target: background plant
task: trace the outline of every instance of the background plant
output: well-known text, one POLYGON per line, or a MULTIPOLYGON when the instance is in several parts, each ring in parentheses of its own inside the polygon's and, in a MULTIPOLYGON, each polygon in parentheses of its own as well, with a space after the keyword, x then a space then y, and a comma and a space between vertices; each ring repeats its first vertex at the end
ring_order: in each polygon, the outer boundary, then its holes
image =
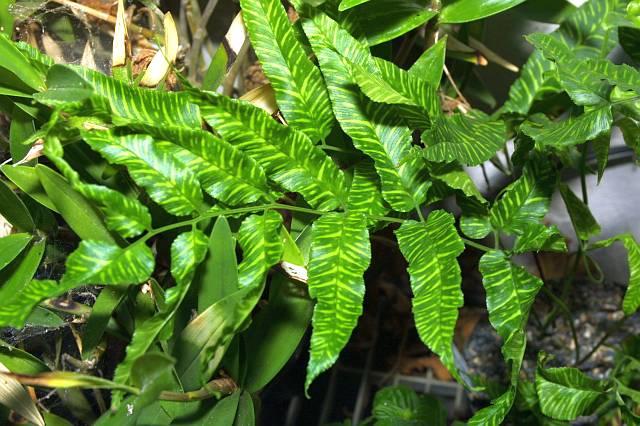
MULTIPOLYGON (((553 192, 560 191, 573 223, 578 243, 575 268, 594 251, 620 242, 628 252, 630 275, 623 307, 628 316, 640 307, 640 247, 630 234, 597 241, 600 227, 589 211, 585 185, 580 198, 561 182, 561 172, 575 168, 584 178, 587 151, 596 153, 598 179, 605 175, 611 130, 619 126, 629 147, 638 150, 640 74, 634 66, 613 64, 606 56, 619 44, 637 59, 636 1, 591 0, 568 15, 553 34, 530 34, 527 39, 536 49, 511 88, 507 102, 491 115, 470 107, 445 68, 447 36, 464 36, 464 25, 518 5, 524 0, 433 2, 427 5, 409 1, 293 1, 299 20, 293 24, 279 1, 241 0, 242 14, 252 45, 271 84, 279 111, 275 118, 254 104, 213 91, 227 72, 224 61, 213 61, 202 87, 175 71, 182 90, 166 91, 168 65, 175 62, 170 18, 165 19, 165 39, 158 57, 165 67, 153 90, 139 86, 145 75, 132 76, 130 58, 114 65, 112 78, 84 66, 57 64, 30 46, 1 37, 1 110, 11 118, 10 147, 13 163, 0 167, 6 178, 0 182, 1 213, 18 232, 0 239, 1 294, 0 325, 22 328, 50 300, 82 286, 103 285, 79 338, 83 369, 103 354, 106 334, 117 333, 128 341, 126 353, 108 379, 77 372, 54 371, 27 353, 4 345, 0 357, 13 396, 25 406, 3 401, 36 425, 44 420, 18 383, 55 388, 110 389, 110 407, 96 423, 123 422, 134 424, 209 421, 254 424, 254 395, 278 374, 311 324, 312 334, 305 389, 336 362, 361 314, 365 288, 363 275, 371 261, 370 236, 391 226, 408 265, 413 293, 413 313, 420 338, 442 361, 454 377, 470 389, 478 386, 457 367, 453 333, 463 299, 458 257, 467 247, 485 252, 479 262, 491 323, 503 340, 502 353, 510 368, 510 381, 490 406, 477 412, 468 424, 501 424, 512 410, 525 409, 541 422, 569 421, 605 406, 633 424, 637 418, 636 355, 624 355, 610 379, 597 382, 573 367, 548 368, 546 355, 540 354, 534 384, 519 374, 526 349, 525 328, 533 302, 546 283, 512 261, 514 257, 545 251, 568 251, 563 235, 543 222, 553 192), (60 279, 33 279, 59 223, 79 238, 60 279), (425 52, 405 70, 376 48, 426 24, 425 52), (512 181, 494 200, 485 200, 464 169, 489 161, 501 166, 512 181), (459 220, 437 203, 453 194, 462 213, 459 220), (513 137, 516 151, 503 162, 498 156, 513 137), (567 94, 546 110, 550 96, 567 94), (267 307, 257 306, 268 293, 267 307)), ((117 16, 116 44, 123 40, 123 14, 117 16)))

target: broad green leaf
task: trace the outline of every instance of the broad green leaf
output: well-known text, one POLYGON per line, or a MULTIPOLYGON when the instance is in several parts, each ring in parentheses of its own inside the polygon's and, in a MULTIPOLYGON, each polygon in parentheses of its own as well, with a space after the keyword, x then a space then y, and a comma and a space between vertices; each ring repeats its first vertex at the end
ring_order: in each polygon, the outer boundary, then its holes
POLYGON ((61 65, 54 65, 49 70, 47 74, 47 90, 43 92, 35 94, 34 98, 39 102, 49 106, 64 105, 73 102, 81 102, 91 97, 94 92, 93 87, 72 69, 61 65))
MULTIPOLYGON (((178 307, 188 292, 191 280, 199 263, 204 260, 208 248, 207 237, 199 230, 195 229, 188 232, 184 232, 178 235, 171 245, 171 274, 176 281, 176 285, 167 290, 164 308, 155 315, 136 327, 131 341, 127 348, 125 358, 117 367, 114 374, 114 382, 123 384, 129 381, 132 369, 136 360, 145 354, 152 346, 162 331, 173 319, 178 307)), ((113 397, 113 405, 118 406, 122 399, 122 395, 116 393, 113 397)))
POLYGON ((81 134, 83 138, 91 148, 98 152, 110 163, 126 166, 131 176, 135 182, 147 190, 150 197, 172 214, 179 216, 187 215, 199 211, 203 208, 203 198, 195 172, 179 160, 182 149, 168 142, 155 142, 149 135, 133 135, 117 136, 108 131, 88 131, 81 134))
POLYGON ((313 330, 311 340, 310 358, 307 368, 307 376, 305 382, 306 391, 316 377, 334 364, 340 352, 346 344, 361 314, 365 288, 363 274, 370 264, 371 252, 365 217, 360 214, 329 213, 316 220, 313 225, 310 261, 308 269, 309 276, 308 283, 310 296, 317 300, 313 316, 313 330))
POLYGON ((481 239, 486 237, 490 233, 492 229, 489 217, 487 216, 469 216, 463 215, 460 219, 460 228, 463 233, 470 238, 477 239, 481 239))
POLYGON ((201 265, 199 272, 196 276, 194 283, 198 291, 198 307, 197 311, 201 313, 214 303, 235 292, 238 288, 238 279, 237 262, 235 248, 236 243, 229 226, 228 222, 224 216, 220 216, 216 220, 209 239, 209 248, 207 257, 201 265))
POLYGON ((265 278, 266 274, 271 267, 280 261, 283 250, 283 245, 280 236, 280 228, 282 224, 282 215, 270 209, 261 215, 252 215, 244 220, 237 234, 238 242, 243 251, 243 259, 238 268, 238 280, 240 288, 259 286, 265 278))
POLYGON ((124 249, 109 243, 91 240, 83 240, 75 251, 69 255, 66 265, 66 271, 61 280, 61 285, 71 288, 83 285, 125 285, 138 284, 147 280, 153 271, 155 265, 154 256, 150 248, 145 243, 135 243, 124 249))
POLYGON ((246 353, 255 355, 248 357, 243 387, 250 392, 258 391, 267 385, 280 371, 284 367, 298 347, 311 321, 313 310, 313 303, 308 297, 298 283, 279 274, 271 281, 268 304, 254 317, 251 325, 243 336, 246 353))
POLYGON ((520 128, 521 131, 533 139, 539 147, 551 146, 561 148, 581 144, 587 141, 592 140, 610 131, 613 120, 612 114, 610 106, 603 106, 584 113, 576 117, 571 117, 565 120, 557 122, 553 122, 545 118, 543 122, 537 123, 530 121, 525 122, 520 128))
POLYGON ((489 312, 489 319, 492 325, 505 342, 503 352, 506 359, 513 359, 513 353, 508 346, 509 342, 518 334, 522 334, 528 318, 529 312, 537 294, 543 283, 540 279, 532 275, 523 268, 512 263, 503 252, 495 250, 483 255, 480 261, 479 267, 483 277, 483 282, 487 295, 487 308, 489 312))
POLYGON ((381 426, 412 426, 421 424, 435 426, 445 426, 447 423, 447 413, 439 400, 433 396, 427 395, 418 395, 413 389, 403 386, 393 386, 384 388, 377 392, 374 399, 372 413, 376 420, 376 425, 381 426))
POLYGON ((176 151, 177 158, 196 174, 203 189, 211 196, 231 206, 250 203, 260 200, 272 201, 273 197, 268 187, 265 172, 255 160, 229 143, 209 132, 198 129, 189 129, 171 126, 156 127, 150 126, 133 126, 151 135, 155 139, 170 142, 185 149, 176 151))
POLYGON ((22 53, 9 38, 4 34, 0 34, 0 55, 4 58, 0 67, 5 69, 12 73, 35 91, 40 91, 45 89, 45 84, 44 77, 37 69, 33 67, 22 53))
POLYGON ((23 327, 27 318, 34 308, 41 302, 46 299, 60 296, 71 289, 60 286, 56 281, 46 280, 34 280, 29 282, 25 285, 12 297, 8 295, 3 296, 3 303, 0 307, 0 324, 3 326, 9 326, 17 328, 23 327))
POLYGON ((541 223, 533 223, 524 225, 519 232, 513 248, 515 253, 523 253, 533 251, 547 251, 566 252, 568 249, 565 240, 556 225, 553 225, 548 227, 541 223))
POLYGON ((430 173, 431 177, 443 182, 450 188, 460 190, 465 196, 474 198, 481 203, 486 203, 486 201, 467 172, 461 167, 455 163, 448 164, 435 164, 431 166, 430 173))
POLYGON ((344 176, 333 161, 303 133, 291 127, 283 126, 274 121, 267 113, 248 103, 210 94, 207 99, 211 103, 202 107, 203 115, 209 124, 226 140, 245 152, 264 168, 269 178, 288 190, 301 193, 309 205, 319 209, 333 209, 343 204, 345 200, 344 190, 346 186, 344 176))
POLYGON ((629 282, 626 293, 623 300, 623 310, 626 315, 631 315, 637 311, 640 306, 640 246, 631 234, 622 234, 615 237, 595 243, 589 246, 589 250, 607 247, 617 241, 621 242, 627 251, 630 275, 629 282))
POLYGON ((125 237, 134 237, 151 228, 151 216, 147 208, 137 200, 105 186, 83 183, 79 175, 63 158, 63 147, 57 138, 49 138, 45 147, 45 154, 56 166, 70 183, 72 188, 88 199, 95 202, 104 216, 104 221, 107 227, 125 237))
POLYGON ((252 44, 261 63, 265 74, 274 88, 278 105, 288 123, 304 133, 314 141, 322 140, 330 133, 333 122, 331 106, 321 73, 307 56, 296 36, 292 26, 284 9, 280 3, 269 0, 242 0, 241 5, 245 24, 248 29, 252 44))
POLYGON ((339 10, 342 11, 352 8, 356 6, 367 2, 372 0, 342 0, 339 6, 339 10))
POLYGON ((530 225, 539 223, 548 210, 555 182, 555 174, 549 162, 541 157, 528 162, 520 178, 507 187, 502 198, 496 201, 490 211, 490 217, 493 227, 508 233, 519 235, 530 225))
POLYGON ((87 239, 115 243, 114 239, 106 227, 101 217, 94 209, 78 192, 74 190, 64 178, 46 166, 40 165, 36 165, 35 171, 47 195, 70 228, 82 239, 87 239))
POLYGON ((0 238, 0 271, 11 262, 19 255, 33 238, 31 235, 24 233, 14 234, 0 238))
POLYGON ((447 37, 446 35, 437 42, 422 54, 411 67, 408 71, 410 74, 422 79, 434 87, 439 87, 442 77, 444 67, 446 52, 447 37))
POLYGON ((126 122, 139 122, 151 125, 168 122, 175 126, 191 128, 200 128, 201 120, 197 105, 190 102, 190 96, 183 92, 170 92, 139 88, 106 76, 96 71, 84 67, 72 66, 65 66, 72 69, 93 87, 96 94, 107 99, 114 115, 113 120, 120 119, 126 122))
POLYGON ((593 216, 588 206, 574 194, 572 190, 565 184, 561 184, 559 187, 560 191, 574 228, 579 239, 585 241, 601 232, 600 226, 593 216))
POLYGON ((61 328, 66 325, 66 324, 61 317, 50 310, 37 305, 25 321, 25 326, 45 327, 52 330, 61 328))
MULTIPOLYGON (((608 26, 604 24, 606 17, 618 7, 618 0, 590 0, 585 4, 570 14, 553 34, 560 39, 571 48, 579 47, 583 56, 588 57, 595 57, 608 54, 616 45, 615 31, 608 26)), ((553 64, 543 56, 541 52, 535 51, 521 69, 521 75, 511 87, 509 93, 509 98, 501 109, 503 113, 527 114, 534 101, 538 100, 550 93, 556 93, 560 91, 559 83, 555 77, 546 74, 553 69, 553 64)))
POLYGON ((396 113, 392 107, 374 103, 353 87, 355 82, 344 72, 345 65, 342 58, 335 50, 342 52, 350 62, 371 68, 370 53, 335 22, 319 11, 311 20, 307 20, 303 23, 305 31, 318 58, 327 83, 335 114, 342 128, 352 139, 355 146, 373 159, 377 171, 381 179, 383 196, 393 209, 400 211, 408 211, 413 209, 424 201, 429 184, 422 168, 422 162, 412 152, 412 138, 410 130, 403 125, 403 121, 396 113))
POLYGON ((440 23, 461 23, 478 20, 507 10, 524 2, 526 0, 444 0, 439 18, 440 23))
POLYGON ((493 121, 485 114, 479 111, 467 114, 457 114, 450 116, 443 116, 437 119, 432 128, 423 133, 422 139, 426 146, 424 153, 425 158, 431 161, 442 162, 448 162, 456 160, 463 164, 471 166, 479 165, 493 157, 504 145, 507 139, 505 123, 500 120, 493 121))
POLYGON ((255 417, 255 410, 252 395, 246 391, 243 391, 241 395, 238 408, 234 422, 232 426, 244 426, 255 425, 256 420, 255 417))
POLYGON ((20 374, 35 374, 51 370, 43 361, 26 351, 20 349, 0 340, 0 362, 3 364, 12 372, 20 374))
POLYGON ((605 388, 602 382, 591 378, 576 368, 544 368, 544 356, 540 355, 536 372, 536 388, 542 413, 555 419, 571 421, 582 415, 587 415, 594 404, 604 393, 605 388))
POLYGON ((58 211, 54 204, 47 195, 41 183, 35 168, 26 166, 17 166, 5 165, 0 167, 0 169, 5 176, 14 183, 17 187, 36 201, 54 212, 58 212, 58 211))
POLYGON ((348 211, 352 213, 360 213, 364 214, 368 221, 369 225, 374 225, 376 221, 375 217, 380 217, 386 215, 389 210, 382 196, 379 177, 375 172, 373 165, 370 161, 364 161, 355 166, 354 175, 349 191, 348 202, 348 211))
POLYGON ((456 258, 463 252, 465 247, 454 226, 455 220, 452 215, 442 210, 436 210, 429 215, 426 223, 406 221, 396 232, 400 249, 409 264, 408 271, 410 276, 413 295, 413 314, 418 332, 422 341, 439 356, 443 363, 455 377, 459 377, 453 354, 453 338, 459 310, 464 304, 461 288, 461 272, 456 258))

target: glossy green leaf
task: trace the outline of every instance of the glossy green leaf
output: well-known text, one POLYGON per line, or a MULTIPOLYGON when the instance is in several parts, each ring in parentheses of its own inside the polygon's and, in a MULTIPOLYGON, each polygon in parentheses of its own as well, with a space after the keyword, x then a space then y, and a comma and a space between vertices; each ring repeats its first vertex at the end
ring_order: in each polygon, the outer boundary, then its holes
POLYGON ((93 355, 93 351, 98 345, 108 325, 108 323, 113 313, 121 302, 125 298, 127 291, 127 287, 104 287, 101 291, 92 307, 90 316, 87 320, 82 336, 82 355, 83 359, 87 359, 93 355))
POLYGON ((10 11, 10 7, 15 3, 15 0, 6 0, 0 8, 0 32, 4 33, 9 39, 13 33, 14 27, 14 18, 10 11))
POLYGON ((253 400, 251 394, 245 391, 243 391, 241 395, 233 426, 246 426, 255 425, 256 420, 255 417, 255 410, 253 400))
POLYGON ((526 0, 444 0, 439 18, 440 23, 461 23, 473 21, 485 18, 507 10, 524 2, 526 0))
MULTIPOLYGON (((616 45, 616 41, 610 32, 610 27, 604 24, 606 17, 617 8, 618 0, 589 0, 587 3, 570 14, 553 34, 571 47, 580 47, 583 57, 595 57, 608 54, 616 45)), ((536 51, 529 58, 521 70, 521 75, 511 87, 509 93, 509 98, 502 108, 501 112, 526 115, 534 102, 551 93, 556 93, 560 91, 560 85, 555 77, 546 74, 553 69, 553 64, 543 56, 542 52, 536 51)))
POLYGON ((313 316, 313 331, 311 339, 310 359, 307 368, 307 376, 305 382, 306 391, 315 378, 334 364, 340 352, 346 344, 361 314, 365 288, 363 274, 368 267, 371 257, 371 252, 365 217, 360 214, 329 213, 314 222, 312 232, 311 255, 308 269, 309 275, 308 283, 310 296, 317 300, 313 316))
POLYGON ((490 233, 492 229, 489 217, 487 216, 467 216, 463 215, 460 219, 460 229, 467 237, 475 239, 481 239, 486 237, 490 233))
POLYGON ((285 365, 300 343, 310 323, 313 311, 313 303, 308 297, 298 283, 279 274, 272 280, 269 292, 270 296, 267 306, 254 317, 251 325, 243 337, 246 353, 255 355, 248 358, 243 388, 250 392, 258 391, 268 384, 285 365))
POLYGON ((201 88, 204 90, 216 91, 218 87, 222 84, 226 72, 228 60, 228 55, 225 47, 221 43, 212 58, 203 80, 201 88))
POLYGON ((548 146, 559 147, 565 147, 580 144, 598 137, 609 132, 613 121, 611 109, 609 106, 603 106, 582 114, 576 117, 571 117, 565 120, 557 122, 553 122, 547 119, 540 123, 536 123, 529 121, 524 123, 520 128, 521 131, 533 139, 539 147, 543 147, 548 146))
POLYGON ((147 126, 134 126, 151 135, 157 140, 168 141, 185 149, 176 151, 177 159, 188 168, 194 171, 203 189, 211 196, 231 206, 250 203, 261 200, 272 201, 273 197, 267 185, 267 179, 264 171, 255 160, 229 143, 209 132, 198 129, 189 129, 170 126, 159 127, 147 126))
POLYGON ((429 215, 426 223, 407 221, 396 231, 399 247, 409 264, 408 271, 410 276, 413 295, 413 315, 420 338, 431 350, 437 354, 443 363, 455 376, 459 377, 453 355, 453 338, 459 310, 463 305, 463 295, 461 289, 461 271, 456 259, 463 251, 465 247, 454 226, 455 220, 452 215, 442 210, 436 210, 429 215))
POLYGON ((123 249, 115 245, 109 243, 91 240, 83 240, 75 251, 69 255, 66 265, 66 271, 61 281, 61 285, 71 288, 82 285, 125 285, 138 284, 147 280, 153 271, 155 265, 154 256, 150 248, 143 243, 137 243, 123 249))
POLYGON ((0 169, 5 176, 14 183, 17 187, 36 201, 54 212, 59 212, 55 206, 55 205, 47 195, 41 183, 35 168, 26 166, 17 166, 5 165, 0 167, 0 169))
POLYGON ((193 284, 198 286, 198 312, 201 313, 211 305, 238 290, 238 279, 237 262, 235 250, 236 243, 229 226, 228 222, 224 216, 220 216, 216 220, 209 239, 209 248, 207 257, 201 266, 200 271, 196 276, 193 284))
POLYGON ((234 100, 224 97, 211 95, 208 99, 210 105, 202 107, 203 115, 209 124, 226 140, 237 146, 241 150, 245 152, 264 168, 269 178, 288 190, 301 193, 310 205, 319 209, 333 209, 343 204, 345 197, 344 191, 345 185, 344 175, 332 160, 303 133, 277 123, 264 111, 246 102, 234 100))
POLYGON ((445 426, 447 423, 447 413, 442 404, 437 398, 429 395, 418 395, 413 389, 403 386, 393 386, 384 388, 377 392, 374 399, 372 412, 378 426, 409 426, 422 424, 434 426, 445 426))
POLYGON ((0 238, 0 271, 11 262, 19 255, 33 238, 31 235, 24 233, 13 234, 0 238))
POLYGON ((615 237, 595 243, 589 246, 590 249, 596 249, 609 246, 617 241, 622 243, 627 251, 630 276, 626 294, 623 300, 623 310, 626 315, 631 315, 637 311, 640 306, 640 246, 631 234, 622 234, 615 237))
POLYGON ((116 136, 112 133, 107 131, 83 132, 83 138, 91 148, 98 152, 111 163, 126 166, 131 176, 136 183, 145 188, 152 199, 165 208, 168 212, 179 216, 186 215, 199 211, 202 207, 203 197, 195 173, 178 159, 181 151, 177 146, 167 142, 156 142, 148 135, 134 135, 116 136))
POLYGON ((451 163, 447 164, 436 164, 431 167, 430 173, 431 177, 442 182, 452 189, 460 190, 465 196, 474 198, 481 203, 486 203, 486 201, 469 175, 463 168, 455 163, 451 163))
POLYGON ((4 68, 12 73, 35 91, 44 90, 45 86, 44 76, 38 70, 32 66, 26 58, 9 38, 4 34, 0 34, 0 53, 4 59, 0 68, 4 68))
POLYGON ((423 154, 429 161, 446 162, 457 160, 461 163, 470 166, 479 165, 493 157, 499 149, 503 147, 507 139, 505 123, 499 120, 493 121, 485 114, 479 111, 474 111, 473 113, 439 117, 431 129, 422 134, 422 139, 426 146, 423 154))
POLYGON ((601 233, 601 228, 593 216, 588 206, 574 194, 572 190, 565 184, 561 184, 559 187, 560 191, 574 228, 579 239, 583 240, 587 240, 591 237, 601 233))
POLYGON ((496 399, 492 401, 491 405, 480 410, 474 414, 467 424, 470 426, 498 426, 502 425, 505 418, 511 409, 515 400, 516 392, 515 387, 510 387, 506 392, 496 399))
POLYGON ((576 368, 544 368, 544 356, 540 355, 536 372, 536 388, 542 413, 555 419, 562 420, 573 420, 582 415, 590 414, 590 408, 593 408, 594 404, 604 393, 604 387, 602 382, 591 378, 576 368))
POLYGON ((603 175, 608 163, 610 146, 611 144, 611 132, 608 132, 601 135, 593 140, 593 149, 596 157, 597 163, 598 185, 602 179, 603 175))
POLYGON ((408 71, 410 74, 422 79, 434 87, 438 87, 441 81, 445 62, 447 39, 446 35, 423 53, 415 62, 408 71))
POLYGON ((515 253, 523 253, 533 251, 548 251, 565 252, 568 250, 565 239, 560 232, 556 225, 546 226, 541 223, 533 223, 524 225, 518 232, 518 235, 515 243, 513 249, 515 253))
POLYGON ((10 151, 12 158, 14 164, 25 158, 35 141, 32 137, 36 131, 34 120, 31 116, 21 109, 15 104, 11 116, 11 120, 9 136, 10 146, 10 151))
POLYGON ((410 130, 403 125, 403 121, 394 111, 392 107, 374 103, 353 87, 355 82, 344 72, 345 63, 336 50, 342 53, 351 62, 371 68, 370 53, 334 21, 325 15, 318 12, 311 20, 306 20, 303 24, 305 31, 318 58, 327 83, 335 114, 342 128, 352 139, 355 146, 373 159, 377 171, 381 179, 383 196, 393 209, 400 211, 408 211, 413 209, 424 200, 429 183, 421 170, 422 162, 412 154, 412 139, 410 130))
POLYGON ((321 73, 308 57, 297 38, 287 15, 281 4, 268 0, 242 0, 241 5, 245 24, 248 29, 252 44, 261 63, 265 74, 274 88, 278 105, 288 123, 304 133, 314 141, 322 140, 330 133, 333 122, 331 106, 321 73))
MULTIPOLYGON (((177 309, 189 290, 189 286, 198 264, 204 260, 208 246, 206 237, 199 229, 179 234, 171 245, 171 273, 176 282, 175 286, 166 291, 165 304, 163 310, 136 327, 131 341, 127 348, 125 359, 117 367, 114 374, 114 381, 118 383, 125 383, 129 381, 132 369, 136 360, 145 354, 152 346, 162 331, 173 319, 177 309)), ((114 398, 114 405, 119 405, 123 396, 116 394, 114 398)))
POLYGON ((339 6, 339 10, 342 11, 352 8, 356 6, 367 2, 372 0, 342 0, 339 6))
POLYGON ((43 165, 36 165, 35 170, 47 195, 66 222, 77 235, 82 239, 87 239, 114 243, 114 239, 104 224, 103 220, 90 204, 77 192, 73 190, 67 181, 57 173, 43 165))

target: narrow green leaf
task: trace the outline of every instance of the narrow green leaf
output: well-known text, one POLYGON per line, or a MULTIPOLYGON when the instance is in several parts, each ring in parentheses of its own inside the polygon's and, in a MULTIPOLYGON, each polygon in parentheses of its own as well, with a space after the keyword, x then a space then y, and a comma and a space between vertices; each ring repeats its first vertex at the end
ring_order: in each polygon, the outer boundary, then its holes
POLYGON ((560 184, 559 188, 574 228, 579 239, 585 241, 601 232, 600 226, 593 216, 588 206, 574 194, 572 190, 565 184, 560 184))
POLYGON ((410 74, 422 79, 434 87, 439 87, 442 77, 444 67, 446 52, 447 36, 445 35, 421 55, 411 67, 408 72, 410 74))
POLYGON ((500 120, 494 122, 485 114, 479 111, 467 114, 457 114, 438 118, 433 127, 423 133, 422 138, 426 146, 424 153, 425 158, 431 161, 442 162, 448 162, 456 160, 463 164, 471 166, 479 165, 493 157, 499 149, 503 147, 507 139, 505 123, 500 120))
POLYGON ((321 73, 309 59, 297 38, 285 11, 280 3, 268 0, 241 0, 244 21, 248 29, 252 44, 268 78, 274 88, 278 105, 288 123, 304 133, 314 141, 322 140, 330 133, 333 122, 331 106, 321 73))
POLYGON ((207 257, 201 266, 201 271, 196 277, 193 285, 198 285, 198 312, 201 313, 214 303, 231 294, 238 289, 238 279, 237 262, 235 250, 236 243, 229 226, 228 222, 224 216, 220 216, 216 220, 209 239, 209 248, 207 257))
POLYGON ((82 133, 83 138, 89 145, 111 163, 126 166, 131 176, 137 184, 146 189, 150 197, 166 209, 169 213, 179 216, 187 215, 201 210, 203 197, 195 173, 178 160, 180 153, 180 148, 168 142, 154 142, 150 136, 144 135, 134 135, 116 136, 108 131, 91 131, 82 133))
POLYGON ((87 320, 82 336, 82 358, 87 359, 93 355, 93 350, 98 346, 110 319, 114 311, 125 297, 127 293, 127 287, 104 287, 101 291, 92 307, 90 316, 87 320))
POLYGON ((78 248, 69 257, 66 263, 66 271, 61 280, 61 285, 71 288, 82 285, 125 285, 138 284, 147 280, 153 271, 155 265, 154 256, 150 248, 143 243, 135 243, 124 249, 109 243, 91 240, 83 240, 78 248))
POLYGON ((54 212, 59 212, 55 206, 55 205, 47 195, 41 183, 35 168, 26 166, 17 166, 5 165, 0 167, 1 172, 20 189, 36 201, 54 212))
POLYGON ((251 288, 260 286, 270 268, 279 262, 282 256, 283 244, 280 235, 280 229, 282 225, 282 215, 270 209, 263 214, 250 216, 243 221, 238 233, 238 242, 243 251, 243 259, 238 268, 238 280, 240 288, 251 288))
POLYGON ((9 136, 11 156, 14 164, 25 158, 34 142, 32 137, 36 131, 34 120, 31 116, 17 106, 15 104, 11 116, 11 120, 9 136))
POLYGON ((480 410, 469 420, 468 425, 471 426, 498 426, 502 425, 505 418, 511 409, 515 400, 516 392, 515 387, 510 387, 506 392, 496 399, 492 401, 491 405, 480 410))
POLYGON ((255 410, 253 400, 251 394, 245 391, 243 391, 240 398, 238 409, 235 420, 234 421, 233 426, 244 426, 255 425, 256 420, 255 417, 255 410))
POLYGON ((36 91, 44 90, 45 86, 44 77, 36 68, 32 67, 30 63, 10 39, 4 34, 0 34, 0 54, 4 59, 0 67, 5 69, 11 72, 26 84, 36 91))
POLYGON ((604 393, 603 383, 587 376, 577 368, 544 368, 544 355, 539 355, 536 373, 536 388, 542 413, 555 419, 571 421, 582 415, 587 415, 594 404, 604 393))
POLYGON ((19 234, 13 234, 0 238, 0 271, 11 262, 21 253, 33 237, 31 235, 24 233, 19 234))
POLYGON ((581 144, 587 141, 592 140, 610 131, 613 120, 612 114, 610 106, 600 107, 576 117, 571 117, 565 120, 558 122, 553 122, 545 118, 544 122, 540 123, 536 123, 529 121, 525 122, 520 128, 521 131, 532 138, 536 143, 540 147, 550 146, 559 148, 581 144))
POLYGON ((429 348, 439 356, 443 363, 455 377, 459 377, 453 354, 453 338, 459 310, 463 305, 463 295, 461 289, 461 271, 456 259, 463 251, 465 247, 454 226, 455 220, 452 215, 442 210, 436 210, 429 215, 426 223, 406 221, 396 232, 400 249, 409 264, 408 270, 411 280, 413 295, 413 313, 417 329, 421 339, 429 348))
POLYGON ((335 114, 342 128, 352 139, 355 146, 374 160, 376 170, 381 178, 383 197, 397 211, 408 211, 413 209, 424 201, 429 184, 422 169, 423 163, 412 152, 412 136, 392 107, 374 103, 353 87, 355 82, 344 72, 345 65, 338 51, 348 54, 347 59, 357 64, 371 68, 370 53, 334 21, 319 12, 314 15, 313 20, 306 20, 303 24, 306 33, 318 58, 327 83, 335 114))
POLYGON ((603 175, 608 163, 609 153, 611 141, 611 131, 603 134, 593 140, 593 149, 595 153, 597 163, 598 185, 602 179, 603 175))
POLYGON ((444 0, 439 19, 440 23, 461 23, 473 21, 485 18, 504 11, 523 3, 526 0, 444 0))
MULTIPOLYGON (((34 401, 30 396, 26 389, 15 379, 2 375, 0 382, 0 403, 6 407, 14 411, 28 421, 38 426, 45 426, 45 423, 34 401)), ((5 365, 0 362, 0 374, 9 373, 9 371, 5 365)), ((0 34, 1 37, 5 34, 0 34)))
POLYGON ((309 205, 319 209, 333 209, 343 204, 345 199, 344 190, 346 186, 344 176, 333 161, 303 133, 277 123, 264 111, 248 103, 210 94, 208 100, 211 104, 202 107, 203 115, 209 124, 226 140, 237 146, 241 150, 245 152, 264 168, 269 178, 288 190, 301 193, 309 205))
MULTIPOLYGON (((145 354, 154 343, 162 331, 173 319, 178 307, 186 295, 197 266, 205 257, 207 250, 207 237, 199 230, 195 229, 188 232, 181 233, 173 242, 171 246, 171 273, 176 282, 176 286, 172 287, 166 291, 165 305, 163 310, 136 327, 131 341, 127 348, 125 359, 117 367, 114 374, 114 382, 122 384, 127 383, 130 379, 131 372, 136 360, 145 354)), ((122 399, 122 394, 114 394, 113 406, 118 406, 122 399)))
POLYGON ((372 0, 342 0, 339 6, 339 10, 342 11, 352 8, 356 6, 367 2, 372 0))
POLYGON ((225 47, 221 44, 220 44, 212 58, 202 83, 201 90, 207 90, 216 91, 223 81, 227 69, 228 57, 225 47))
POLYGON ((308 268, 309 276, 308 283, 310 296, 317 300, 313 316, 313 331, 311 339, 310 359, 307 368, 307 376, 305 382, 306 391, 316 377, 334 364, 340 352, 346 344, 361 314, 365 288, 363 274, 368 267, 371 257, 371 252, 365 218, 361 214, 327 213, 313 224, 310 262, 308 268))
POLYGON ((36 165, 35 170, 46 193, 71 229, 82 239, 87 239, 115 243, 113 238, 105 226, 103 220, 90 204, 78 193, 74 191, 65 179, 57 173, 43 165, 36 165))

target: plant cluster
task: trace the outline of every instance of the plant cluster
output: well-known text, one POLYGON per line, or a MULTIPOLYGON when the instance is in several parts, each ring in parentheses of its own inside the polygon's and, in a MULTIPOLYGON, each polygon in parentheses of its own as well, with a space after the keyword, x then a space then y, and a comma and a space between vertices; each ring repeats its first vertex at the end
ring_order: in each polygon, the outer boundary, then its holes
MULTIPOLYGON (((86 67, 58 64, 28 45, 0 37, 0 109, 11 118, 11 152, 15 163, 29 153, 26 163, 1 166, 0 212, 18 232, 0 239, 0 326, 22 328, 46 301, 87 285, 104 285, 80 335, 83 363, 89 363, 104 351, 105 334, 117 333, 129 342, 111 380, 77 372, 54 371, 25 352, 3 345, 0 360, 17 383, 55 388, 110 389, 111 407, 96 424, 165 424, 198 416, 202 425, 214 417, 222 424, 253 424, 253 395, 271 381, 293 353, 311 321, 312 331, 305 389, 334 364, 361 316, 365 289, 363 276, 371 261, 370 235, 391 225, 409 267, 415 322, 420 338, 462 384, 479 389, 457 366, 453 336, 463 297, 458 258, 467 247, 485 252, 479 262, 491 324, 503 340, 502 352, 510 370, 508 387, 468 422, 472 425, 500 425, 511 411, 526 407, 543 424, 573 420, 604 403, 633 425, 637 422, 638 391, 632 389, 639 362, 630 354, 609 380, 597 381, 570 367, 548 368, 541 353, 534 383, 526 381, 520 373, 527 343, 525 330, 530 310, 545 282, 511 259, 544 251, 568 251, 564 236, 543 221, 555 190, 561 193, 575 229, 580 262, 589 264, 589 252, 620 242, 627 250, 631 275, 622 308, 630 316, 640 307, 640 247, 630 234, 594 242, 601 229, 588 208, 586 188, 581 198, 559 179, 563 170, 576 169, 585 178, 587 151, 596 153, 598 180, 605 174, 612 128, 620 127, 626 142, 636 153, 640 145, 640 72, 633 66, 615 64, 606 58, 620 42, 632 58, 638 58, 637 1, 591 0, 568 15, 554 33, 528 35, 527 40, 536 48, 510 90, 507 102, 490 116, 458 99, 453 112, 442 103, 456 97, 457 86, 446 76, 447 37, 441 35, 520 4, 523 0, 470 0, 422 2, 387 0, 293 0, 298 20, 293 24, 279 0, 241 0, 242 14, 253 46, 273 89, 280 113, 276 118, 251 103, 197 87, 179 74, 180 91, 141 88, 123 65, 111 78, 86 67), (59 279, 33 279, 59 219, 80 238, 59 279), (512 182, 494 199, 485 199, 464 169, 497 159, 509 139, 515 139, 515 150, 503 167, 512 182), (376 48, 426 24, 427 49, 407 70, 386 59, 376 48), (459 220, 437 203, 453 195, 462 213, 459 220), (268 288, 268 304, 258 304, 268 288)), ((39 411, 24 409, 20 413, 36 424, 43 424, 39 411)), ((225 68, 210 68, 207 80, 220 83, 225 68)))

